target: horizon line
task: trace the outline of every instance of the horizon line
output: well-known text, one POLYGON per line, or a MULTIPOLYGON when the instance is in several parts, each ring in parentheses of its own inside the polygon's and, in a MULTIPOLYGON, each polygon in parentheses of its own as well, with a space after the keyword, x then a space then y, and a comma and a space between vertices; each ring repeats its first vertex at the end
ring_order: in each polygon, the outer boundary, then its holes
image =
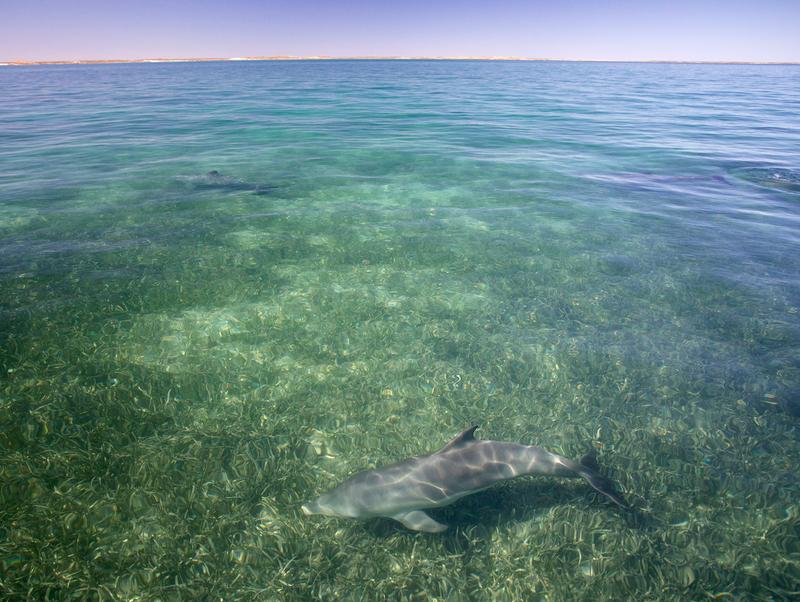
POLYGON ((759 61, 737 60, 686 60, 664 59, 597 59, 575 58, 557 58, 492 55, 486 56, 445 56, 365 55, 343 56, 315 55, 304 56, 286 55, 269 55, 267 56, 221 57, 195 57, 173 58, 159 57, 143 58, 75 59, 34 60, 0 60, 0 66, 70 65, 79 64, 167 63, 172 62, 227 62, 250 61, 326 61, 365 60, 408 61, 417 60, 440 61, 489 61, 572 62, 631 63, 703 64, 738 65, 800 65, 800 61, 759 61))

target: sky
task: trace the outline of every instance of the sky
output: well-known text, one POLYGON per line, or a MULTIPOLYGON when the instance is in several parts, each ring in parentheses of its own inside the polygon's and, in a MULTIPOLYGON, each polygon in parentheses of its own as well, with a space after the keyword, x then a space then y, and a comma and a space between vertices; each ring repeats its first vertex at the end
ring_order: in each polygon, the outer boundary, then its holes
POLYGON ((647 0, 259 0, 0 0, 0 61, 270 56, 510 56, 557 59, 800 62, 800 0, 678 0, 658 2, 647 0))

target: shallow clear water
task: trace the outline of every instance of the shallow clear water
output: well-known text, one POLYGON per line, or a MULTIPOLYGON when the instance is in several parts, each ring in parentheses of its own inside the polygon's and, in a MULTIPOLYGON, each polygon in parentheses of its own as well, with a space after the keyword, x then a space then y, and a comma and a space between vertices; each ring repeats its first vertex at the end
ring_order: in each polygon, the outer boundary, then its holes
POLYGON ((784 66, 474 62, 303 61, 34 67, 0 69, 0 439, 1 451, 0 590, 10 595, 175 598, 471 599, 636 599, 788 599, 800 592, 800 441, 800 67, 784 66), (452 527, 443 536, 415 535, 380 520, 366 523, 301 516, 300 504, 355 471, 435 449, 473 422, 483 437, 534 443, 576 458, 591 447, 637 511, 625 516, 573 481, 524 480, 465 499, 437 516, 452 527))

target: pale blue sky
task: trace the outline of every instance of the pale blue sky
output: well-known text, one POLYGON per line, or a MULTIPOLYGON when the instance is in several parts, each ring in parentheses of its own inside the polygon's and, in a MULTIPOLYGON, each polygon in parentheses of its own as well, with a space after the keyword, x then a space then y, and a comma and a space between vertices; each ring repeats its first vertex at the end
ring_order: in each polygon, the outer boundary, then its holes
POLYGON ((615 60, 800 61, 800 0, 726 1, 697 0, 664 2, 615 0, 608 2, 580 0, 551 1, 495 0, 388 1, 250 0, 140 0, 124 3, 113 0, 0 0, 0 60, 36 60, 163 57, 226 57, 264 55, 479 56, 502 55, 548 58, 615 60))

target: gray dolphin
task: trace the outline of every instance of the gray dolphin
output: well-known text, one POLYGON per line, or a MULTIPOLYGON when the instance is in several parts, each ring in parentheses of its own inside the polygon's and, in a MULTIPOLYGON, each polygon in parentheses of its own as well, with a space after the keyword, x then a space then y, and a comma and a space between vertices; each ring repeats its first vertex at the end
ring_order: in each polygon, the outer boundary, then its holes
POLYGON ((305 515, 318 514, 338 517, 362 519, 377 517, 387 517, 398 521, 411 530, 430 532, 442 532, 448 527, 431 518, 422 510, 450 505, 461 498, 485 489, 499 482, 525 475, 543 474, 564 477, 582 477, 596 490, 621 507, 627 509, 627 505, 615 491, 610 481, 599 475, 591 455, 580 462, 573 461, 539 447, 505 442, 475 439, 474 432, 478 427, 474 426, 462 432, 440 450, 428 455, 413 457, 393 465, 358 473, 316 499, 302 506, 305 515))

